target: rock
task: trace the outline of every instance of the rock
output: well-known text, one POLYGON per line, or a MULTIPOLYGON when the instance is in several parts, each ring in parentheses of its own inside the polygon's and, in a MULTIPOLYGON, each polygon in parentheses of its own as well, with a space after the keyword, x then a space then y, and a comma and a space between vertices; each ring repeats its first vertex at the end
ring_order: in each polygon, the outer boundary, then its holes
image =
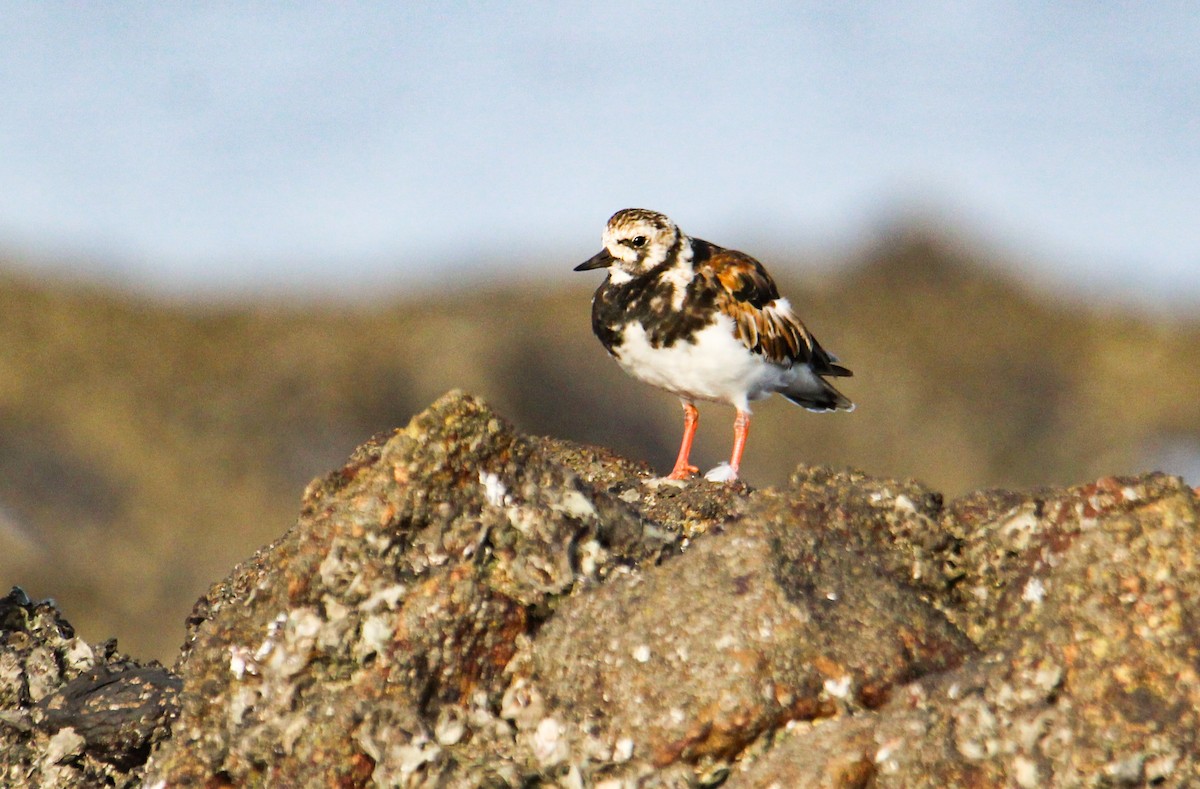
POLYGON ((51 600, 35 603, 16 587, 0 602, 0 754, 0 784, 7 786, 68 787, 100 785, 122 787, 140 785, 140 772, 153 746, 167 736, 177 710, 178 678, 157 663, 143 665, 117 652, 115 641, 93 646, 77 636, 51 600))
MULTIPOLYGON (((296 526, 234 569, 196 604, 175 670, 87 660, 81 647, 31 638, 0 667, 26 677, 2 702, 21 713, 0 731, 22 750, 7 758, 11 777, 101 764, 116 786, 139 778, 147 786, 735 787, 1186 786, 1199 784, 1200 646, 1193 614, 1200 589, 1196 493, 1174 478, 1151 474, 1056 490, 979 492, 949 503, 917 482, 875 478, 858 472, 801 467, 781 489, 664 480, 606 450, 521 435, 478 399, 452 391, 402 429, 364 443, 343 468, 309 485, 296 526), (127 756, 158 743, 145 766, 127 756), (177 682, 179 713, 165 738, 177 682)), ((33 604, 17 600, 0 614, 26 622, 33 604)))
POLYGON ((35 719, 40 728, 50 731, 71 731, 79 738, 89 753, 120 768, 130 769, 144 764, 153 745, 166 737, 178 709, 179 678, 160 665, 141 666, 115 669, 104 665, 81 674, 38 703, 35 719))
POLYGON ((873 787, 995 787, 1122 786, 1189 787, 1199 784, 1200 637, 1194 615, 1200 600, 1200 514, 1196 493, 1174 478, 1149 474, 1138 478, 1107 478, 1086 486, 1027 494, 976 494, 949 506, 943 521, 962 533, 960 592, 949 597, 962 605, 956 617, 986 650, 979 658, 952 671, 928 675, 904 688, 887 705, 865 716, 837 720, 811 734, 792 735, 730 786, 768 786, 786 774, 784 785, 815 785, 837 759, 853 753, 874 763, 873 787))
POLYGON ((871 555, 847 549, 841 528, 865 532, 873 525, 857 518, 837 527, 810 512, 796 518, 796 508, 807 499, 752 493, 746 513, 718 539, 699 540, 688 552, 660 566, 618 574, 601 588, 565 601, 538 634, 532 648, 534 684, 574 731, 588 732, 612 749, 622 738, 633 742, 636 757, 654 766, 732 759, 762 735, 792 722, 830 717, 847 708, 879 706, 897 683, 957 665, 975 650, 969 641, 913 590, 889 578, 871 555))
MULTIPOLYGON (((478 400, 453 392, 392 436, 381 436, 359 449, 346 467, 308 487, 298 525, 211 590, 193 615, 186 654, 178 666, 185 685, 182 715, 170 745, 156 754, 147 779, 171 783, 220 779, 239 784, 393 783, 454 777, 466 786, 539 771, 508 754, 517 746, 513 729, 497 712, 509 679, 505 672, 521 647, 572 590, 598 586, 617 569, 651 562, 678 551, 680 536, 640 517, 628 502, 585 483, 570 467, 587 468, 605 460, 601 453, 523 438, 478 400)), ((627 464, 608 462, 605 473, 623 477, 638 473, 627 464)))

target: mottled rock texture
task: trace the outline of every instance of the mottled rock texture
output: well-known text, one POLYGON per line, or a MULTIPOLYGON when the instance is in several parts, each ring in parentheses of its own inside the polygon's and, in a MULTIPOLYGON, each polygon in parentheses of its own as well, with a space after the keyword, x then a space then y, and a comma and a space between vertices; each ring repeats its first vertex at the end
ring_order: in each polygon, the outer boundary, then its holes
POLYGON ((0 787, 46 787, 135 786, 152 747, 168 736, 170 724, 178 712, 178 678, 157 663, 143 664, 117 652, 115 643, 90 644, 80 639, 51 601, 33 602, 17 587, 0 600, 0 787))
POLYGON ((949 503, 917 483, 801 466, 783 489, 668 482, 605 450, 521 435, 479 400, 452 391, 400 430, 362 445, 344 468, 309 485, 296 526, 238 567, 197 604, 175 672, 122 664, 124 696, 93 676, 71 685, 99 661, 57 657, 52 680, 37 679, 35 648, 13 649, 14 636, 73 655, 69 637, 29 623, 36 610, 60 623, 52 608, 23 605, 15 628, 4 622, 2 709, 0 734, 24 749, 5 757, 9 776, 55 771, 103 764, 109 784, 150 786, 753 787, 1179 787, 1200 785, 1197 732, 1200 704, 1196 493, 1174 478, 1152 475, 1047 491, 977 493, 949 503), (102 717, 110 709, 129 709, 147 670, 177 705, 145 706, 148 733, 124 741, 102 717), (43 699, 56 693, 63 702, 87 695, 68 728, 43 699))

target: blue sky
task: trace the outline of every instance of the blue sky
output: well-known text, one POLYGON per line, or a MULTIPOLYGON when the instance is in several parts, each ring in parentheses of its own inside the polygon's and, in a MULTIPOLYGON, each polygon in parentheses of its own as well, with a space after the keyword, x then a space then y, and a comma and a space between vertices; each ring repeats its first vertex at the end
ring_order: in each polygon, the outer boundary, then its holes
POLYGON ((897 217, 916 213, 1007 251, 1030 270, 1141 298, 1200 299, 1200 12, 1190 3, 688 3, 460 3, 456 4, 48 3, 0 2, 0 247, 36 266, 69 268, 169 290, 345 287, 355 282, 396 287, 454 276, 461 260, 488 270, 564 271, 596 250, 603 223, 614 210, 634 204, 667 212, 692 234, 748 250, 849 248, 897 217))

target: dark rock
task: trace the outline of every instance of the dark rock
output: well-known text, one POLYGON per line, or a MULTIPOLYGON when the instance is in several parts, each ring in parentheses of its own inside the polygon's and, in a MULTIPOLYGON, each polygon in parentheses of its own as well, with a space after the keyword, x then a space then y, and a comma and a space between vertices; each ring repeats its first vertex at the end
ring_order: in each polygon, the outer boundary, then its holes
POLYGON ((0 772, 0 785, 47 787, 110 786, 122 787, 140 785, 140 770, 154 745, 168 736, 170 725, 177 712, 179 679, 157 663, 143 665, 116 651, 115 641, 95 646, 79 638, 51 601, 35 602, 16 587, 0 603, 0 753, 4 754, 0 772))
POLYGON ((1200 786, 1200 642, 1196 619, 1200 578, 1197 494, 1174 478, 1151 474, 1062 489, 978 492, 949 503, 918 483, 802 466, 781 490, 653 479, 650 470, 598 448, 521 435, 478 400, 457 392, 445 396, 403 429, 364 443, 343 468, 309 485, 296 526, 237 567, 196 604, 177 668, 180 712, 166 741, 161 730, 173 715, 175 675, 119 659, 68 662, 73 635, 52 609, 13 597, 0 605, 9 650, 0 665, 25 679, 0 685, 0 703, 14 711, 0 731, 17 749, 7 763, 10 778, 90 766, 112 784, 240 786, 657 787, 1200 786), (39 639, 59 645, 49 658, 30 646, 39 639), (143 770, 135 760, 158 742, 143 770))
POLYGON ((181 683, 177 677, 161 666, 152 665, 115 671, 107 667, 95 668, 69 681, 54 693, 37 703, 37 727, 53 734, 71 727, 83 739, 88 752, 123 769, 129 769, 145 763, 153 744, 165 738, 178 709, 177 693, 181 683))

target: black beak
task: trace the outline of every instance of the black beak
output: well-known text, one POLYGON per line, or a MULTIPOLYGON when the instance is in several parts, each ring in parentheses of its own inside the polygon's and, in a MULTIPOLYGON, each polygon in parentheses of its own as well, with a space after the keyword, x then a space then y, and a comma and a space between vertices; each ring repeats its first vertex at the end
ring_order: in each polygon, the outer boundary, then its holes
POLYGON ((602 250, 591 258, 575 267, 573 271, 583 271, 592 270, 600 268, 606 268, 610 266, 615 262, 615 258, 609 253, 607 249, 602 250))

